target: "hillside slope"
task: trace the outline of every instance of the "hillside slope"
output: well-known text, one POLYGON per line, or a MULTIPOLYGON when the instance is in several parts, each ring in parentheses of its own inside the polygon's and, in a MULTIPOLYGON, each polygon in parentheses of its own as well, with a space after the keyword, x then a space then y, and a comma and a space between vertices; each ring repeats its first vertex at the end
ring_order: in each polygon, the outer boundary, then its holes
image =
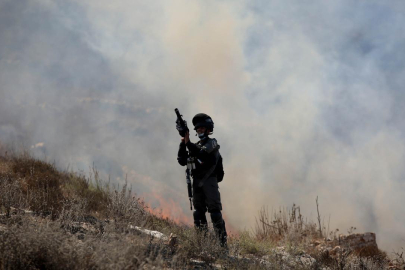
MULTIPOLYGON (((294 206, 289 210, 280 211, 271 215, 263 209, 258 213, 257 226, 253 232, 244 231, 229 237, 228 249, 220 248, 212 231, 205 235, 183 224, 177 224, 172 220, 154 215, 142 200, 133 196, 132 192, 125 184, 121 190, 114 190, 99 179, 96 170, 90 179, 76 173, 57 170, 53 165, 24 154, 16 156, 0 156, 0 269, 194 269, 199 268, 256 269, 352 269, 357 267, 364 269, 403 268, 403 261, 401 256, 391 261, 374 245, 365 244, 358 248, 352 248, 341 241, 337 242, 336 233, 328 235, 321 234, 315 223, 308 222, 301 216, 299 207, 294 206)), ((365 239, 364 235, 358 235, 359 239, 365 239)))

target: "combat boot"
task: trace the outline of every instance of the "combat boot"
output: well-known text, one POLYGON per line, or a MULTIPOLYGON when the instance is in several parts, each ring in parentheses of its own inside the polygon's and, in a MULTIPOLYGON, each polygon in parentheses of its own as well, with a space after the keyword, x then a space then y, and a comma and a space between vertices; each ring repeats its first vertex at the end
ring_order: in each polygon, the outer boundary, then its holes
POLYGON ((220 245, 223 247, 227 248, 227 234, 225 225, 225 221, 223 220, 221 212, 217 211, 219 212, 214 212, 210 213, 211 217, 211 218, 215 232, 220 242, 220 245))

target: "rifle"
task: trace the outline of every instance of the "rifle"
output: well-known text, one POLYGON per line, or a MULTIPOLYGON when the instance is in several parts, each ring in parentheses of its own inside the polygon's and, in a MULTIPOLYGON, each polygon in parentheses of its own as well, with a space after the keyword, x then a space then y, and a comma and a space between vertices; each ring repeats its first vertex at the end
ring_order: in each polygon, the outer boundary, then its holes
MULTIPOLYGON (((190 203, 190 210, 192 210, 192 197, 193 197, 191 181, 191 170, 196 168, 195 167, 194 161, 192 158, 188 158, 187 163, 186 176, 186 180, 188 192, 188 195, 190 203)), ((177 108, 175 108, 175 112, 177 116, 176 125, 176 129, 178 130, 179 134, 181 137, 185 137, 186 132, 190 131, 189 130, 187 126, 187 122, 186 121, 182 119, 182 116, 177 108)))
POLYGON ((190 204, 190 210, 192 210, 192 198, 193 196, 191 182, 191 176, 190 169, 187 168, 186 171, 186 178, 188 193, 190 204))

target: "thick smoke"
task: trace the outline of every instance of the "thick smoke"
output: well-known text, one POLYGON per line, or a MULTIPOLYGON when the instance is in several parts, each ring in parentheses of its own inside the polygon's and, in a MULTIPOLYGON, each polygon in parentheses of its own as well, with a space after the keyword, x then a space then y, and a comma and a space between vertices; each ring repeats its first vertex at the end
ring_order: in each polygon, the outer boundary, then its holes
POLYGON ((354 225, 360 231, 375 231, 383 248, 396 248, 403 245, 405 217, 402 213, 404 183, 405 123, 403 119, 405 95, 401 89, 405 82, 405 34, 402 30, 405 20, 405 4, 400 1, 383 3, 376 1, 342 1, 335 3, 320 1, 294 1, 287 4, 283 1, 113 1, 3 0, 0 5, 0 141, 4 144, 31 147, 34 154, 56 162, 59 166, 88 171, 93 165, 117 185, 127 179, 136 193, 149 199, 151 204, 177 201, 189 217, 183 168, 177 165, 176 156, 179 138, 174 128, 174 108, 178 107, 189 122, 194 114, 204 112, 212 116, 215 123, 215 136, 220 143, 225 167, 225 180, 220 186, 225 212, 229 223, 240 228, 252 228, 256 213, 263 204, 275 209, 297 203, 310 217, 315 211, 315 197, 319 196, 321 213, 331 216, 331 228, 339 227, 343 231, 354 225))

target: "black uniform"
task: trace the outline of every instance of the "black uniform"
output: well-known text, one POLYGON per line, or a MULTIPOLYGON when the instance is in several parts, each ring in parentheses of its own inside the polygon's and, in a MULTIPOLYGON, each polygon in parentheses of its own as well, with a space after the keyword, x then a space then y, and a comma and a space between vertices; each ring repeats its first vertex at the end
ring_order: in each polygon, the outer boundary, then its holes
POLYGON ((220 147, 217 143, 216 139, 207 137, 195 144, 189 141, 186 145, 183 141, 180 145, 178 153, 178 163, 183 166, 187 165, 187 160, 190 156, 195 158, 195 169, 192 170, 193 182, 193 203, 195 210, 193 215, 195 227, 203 229, 207 227, 207 222, 205 214, 207 211, 210 213, 212 222, 215 229, 221 240, 221 244, 226 245, 226 233, 225 224, 221 213, 222 207, 219 189, 218 182, 222 181, 224 174, 222 162, 222 158, 219 152, 220 147))

